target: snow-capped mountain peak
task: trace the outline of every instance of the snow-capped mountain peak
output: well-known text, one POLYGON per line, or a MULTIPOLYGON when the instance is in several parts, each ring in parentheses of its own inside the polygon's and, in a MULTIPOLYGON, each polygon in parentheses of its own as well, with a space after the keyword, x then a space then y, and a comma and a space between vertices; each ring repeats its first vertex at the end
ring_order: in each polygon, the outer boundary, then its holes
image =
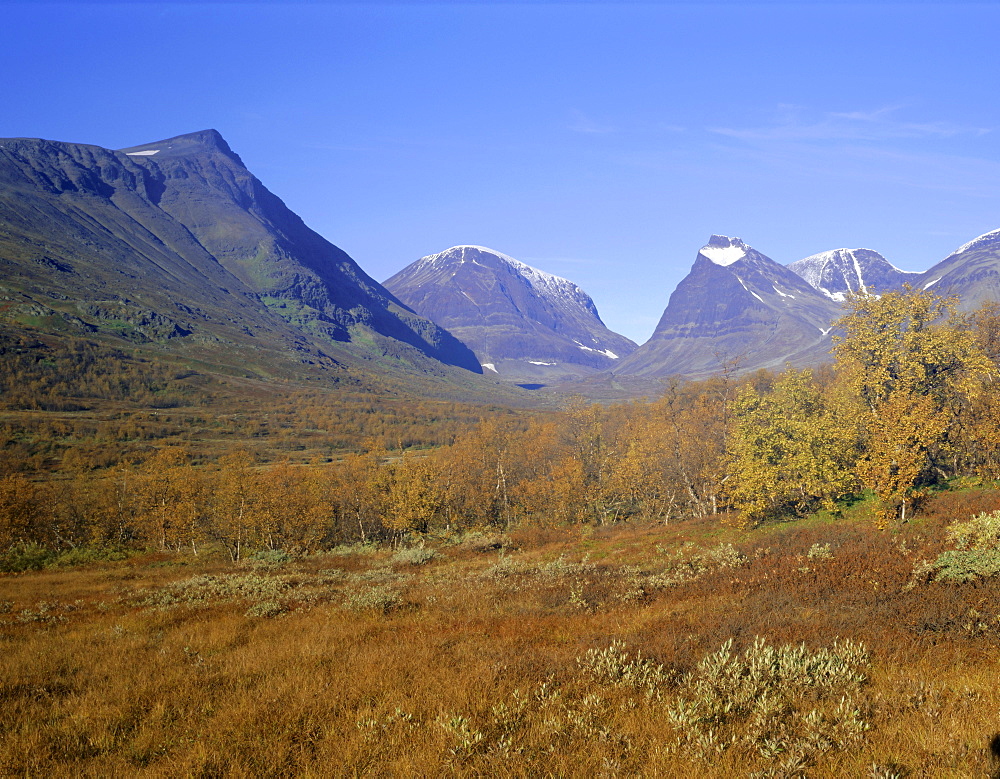
POLYGON ((495 250, 475 245, 457 245, 437 254, 422 257, 384 283, 403 303, 455 334, 473 349, 485 369, 498 373, 503 379, 534 382, 572 375, 585 375, 603 370, 637 347, 630 340, 606 329, 591 298, 573 282, 538 269, 495 250))
POLYGON ((892 264, 876 251, 862 248, 854 249, 842 248, 819 253, 789 264, 787 268, 800 276, 811 286, 830 299, 840 302, 846 299, 848 293, 883 291, 896 288, 909 278, 918 275, 903 271, 892 264))
POLYGON ((475 245, 456 245, 442 252, 421 258, 418 262, 419 268, 432 268, 444 265, 469 262, 480 265, 490 261, 498 261, 508 266, 524 278, 533 287, 540 292, 550 295, 567 296, 576 299, 584 292, 572 281, 538 269, 501 252, 487 247, 475 245))
POLYGON ((836 318, 839 307, 807 284, 800 276, 737 238, 715 235, 700 249, 689 274, 677 285, 651 339, 613 367, 614 374, 630 376, 709 375, 719 372, 728 359, 781 369, 787 361, 798 362, 822 358, 829 349, 829 324, 836 318))
POLYGON ((712 235, 707 245, 701 248, 699 253, 714 264, 726 267, 742 259, 746 256, 748 248, 740 238, 732 238, 720 235, 712 235))

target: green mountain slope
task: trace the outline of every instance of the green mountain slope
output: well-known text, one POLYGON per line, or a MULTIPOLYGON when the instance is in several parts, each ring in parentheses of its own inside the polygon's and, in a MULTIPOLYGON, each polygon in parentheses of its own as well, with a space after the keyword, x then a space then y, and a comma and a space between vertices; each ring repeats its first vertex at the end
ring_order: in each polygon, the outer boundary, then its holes
POLYGON ((370 277, 346 254, 310 229, 253 175, 215 130, 207 130, 119 151, 93 146, 33 139, 0 139, 0 321, 50 332, 130 341, 261 374, 282 373, 306 365, 337 369, 351 364, 409 372, 448 373, 442 363, 476 373, 482 371, 472 352, 448 332, 412 312, 370 277))

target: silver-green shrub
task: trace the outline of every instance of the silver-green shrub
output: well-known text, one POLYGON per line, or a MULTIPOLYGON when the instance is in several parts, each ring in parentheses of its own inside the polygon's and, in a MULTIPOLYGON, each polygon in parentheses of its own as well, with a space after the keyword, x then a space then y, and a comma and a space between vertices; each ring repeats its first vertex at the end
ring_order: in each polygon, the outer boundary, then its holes
POLYGON ((440 555, 436 550, 422 547, 409 547, 399 549, 393 556, 390 561, 394 564, 418 566, 427 563, 440 555))
POLYGON ((817 754, 844 747, 859 738, 869 727, 854 696, 867 680, 868 654, 863 644, 848 641, 836 642, 831 647, 810 651, 804 645, 774 647, 759 638, 742 654, 733 653, 731 640, 700 662, 694 671, 681 678, 677 696, 668 710, 681 746, 704 759, 739 744, 771 760, 782 754, 796 764, 809 764, 817 754))
POLYGON ((968 520, 952 523, 946 530, 947 538, 956 548, 942 552, 933 562, 923 561, 915 567, 912 583, 920 580, 951 581, 964 582, 982 578, 987 578, 1000 574, 1000 510, 989 513, 984 512, 968 520))
POLYGON ((661 572, 649 574, 643 582, 643 589, 666 589, 695 581, 708 574, 722 570, 741 567, 749 563, 749 558, 727 543, 722 543, 715 547, 690 552, 684 547, 668 557, 667 567, 661 572))
POLYGON ((344 603, 345 607, 354 611, 375 611, 385 613, 397 608, 402 604, 401 592, 393 587, 385 585, 374 585, 349 592, 344 603))
POLYGON ((287 606, 281 602, 272 600, 259 603, 252 606, 245 612, 245 616, 249 617, 268 618, 273 618, 288 611, 287 606))
POLYGON ((662 690, 671 682, 672 676, 660 665, 638 653, 633 657, 626 651, 624 642, 614 641, 604 650, 591 649, 581 658, 577 659, 578 667, 596 681, 603 684, 611 684, 629 687, 645 692, 648 696, 659 698, 662 690))

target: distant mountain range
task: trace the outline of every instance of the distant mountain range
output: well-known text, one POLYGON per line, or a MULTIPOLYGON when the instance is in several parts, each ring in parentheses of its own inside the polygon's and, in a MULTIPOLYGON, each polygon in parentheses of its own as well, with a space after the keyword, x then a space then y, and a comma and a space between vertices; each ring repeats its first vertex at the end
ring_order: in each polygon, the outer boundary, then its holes
POLYGON ((95 146, 27 138, 0 139, 0 326, 42 333, 128 343, 259 376, 350 370, 409 376, 435 375, 459 388, 530 384, 645 386, 669 376, 705 377, 729 367, 738 371, 810 365, 829 360, 831 329, 849 292, 894 290, 903 284, 959 297, 965 311, 1000 298, 1000 230, 982 234, 924 273, 902 272, 874 250, 838 248, 782 266, 737 238, 715 235, 697 253, 690 272, 675 289, 651 338, 640 346, 606 328, 592 299, 575 284, 485 247, 462 245, 419 259, 380 285, 347 255, 308 227, 250 172, 217 131, 207 130, 115 151, 95 146))
POLYGON ((972 310, 987 301, 1000 301, 1000 231, 990 232, 970 242, 924 273, 904 272, 871 249, 840 249, 819 253, 783 267, 738 239, 715 235, 698 253, 691 270, 676 288, 652 337, 613 369, 614 376, 652 378, 671 376, 705 377, 729 368, 738 372, 815 365, 830 360, 832 325, 843 313, 842 303, 850 292, 878 293, 899 289, 904 284, 959 297, 961 310, 972 310))
POLYGON ((602 322, 592 299, 574 283, 534 268, 494 250, 476 246, 456 246, 442 252, 419 259, 384 282, 385 287, 415 311, 449 330, 473 350, 484 369, 512 381, 541 382, 609 370, 622 358, 632 353, 637 345, 625 337, 610 331, 602 322))
POLYGON ((250 172, 217 131, 207 130, 116 151, 89 145, 20 138, 0 139, 0 321, 69 334, 114 336, 138 343, 153 343, 212 362, 271 370, 270 362, 335 365, 349 358, 432 367, 443 363, 478 373, 482 370, 472 351, 440 326, 414 313, 360 269, 348 255, 310 229, 250 172))
POLYGON ((740 370, 763 367, 781 368, 787 360, 796 364, 820 359, 825 350, 832 321, 839 315, 839 305, 814 289, 802 277, 735 238, 715 235, 698 253, 690 273, 677 286, 651 338, 615 368, 615 375, 653 377, 676 375, 702 376, 717 373, 728 363, 740 370))

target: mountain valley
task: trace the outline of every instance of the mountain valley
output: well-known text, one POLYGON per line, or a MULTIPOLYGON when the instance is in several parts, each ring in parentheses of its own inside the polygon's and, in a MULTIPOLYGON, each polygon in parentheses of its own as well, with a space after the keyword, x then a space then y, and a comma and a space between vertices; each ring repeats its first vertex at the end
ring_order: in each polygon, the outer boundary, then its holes
POLYGON ((237 375, 343 382, 460 398, 527 400, 515 385, 597 397, 645 394, 667 377, 703 378, 719 373, 813 365, 828 361, 833 326, 849 293, 890 291, 904 284, 960 297, 963 311, 1000 298, 1000 231, 984 233, 924 273, 903 272, 870 248, 825 251, 783 266, 736 238, 713 235, 673 293, 650 339, 639 346, 605 326, 592 299, 576 284, 481 246, 459 245, 415 261, 379 285, 345 253, 308 227, 253 175, 217 131, 206 130, 115 151, 89 145, 22 138, 0 139, 0 320, 11 333, 94 340, 237 375))

